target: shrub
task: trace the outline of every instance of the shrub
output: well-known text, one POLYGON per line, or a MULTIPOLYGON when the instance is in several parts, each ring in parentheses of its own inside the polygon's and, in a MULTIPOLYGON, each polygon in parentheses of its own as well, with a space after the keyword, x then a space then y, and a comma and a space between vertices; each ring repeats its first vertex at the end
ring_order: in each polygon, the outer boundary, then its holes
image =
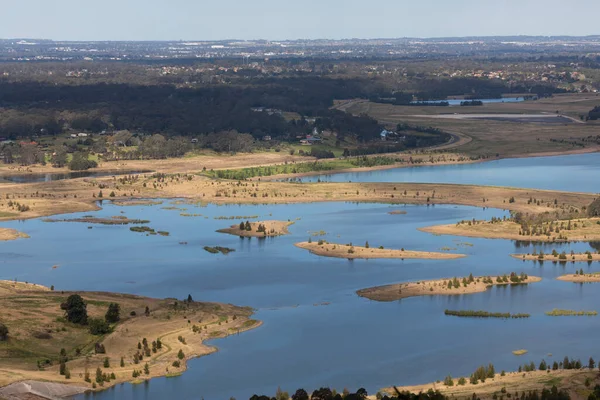
POLYGON ((101 335, 106 334, 111 332, 111 329, 109 325, 105 320, 97 318, 91 318, 89 321, 89 329, 91 334, 96 335, 101 335))

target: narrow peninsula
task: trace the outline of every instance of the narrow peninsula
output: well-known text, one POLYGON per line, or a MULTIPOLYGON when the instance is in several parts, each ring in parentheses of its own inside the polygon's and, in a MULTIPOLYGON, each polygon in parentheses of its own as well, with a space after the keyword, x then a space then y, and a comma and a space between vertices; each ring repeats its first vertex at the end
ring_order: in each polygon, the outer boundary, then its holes
POLYGON ((494 277, 473 277, 472 274, 468 277, 458 278, 451 278, 435 280, 400 283, 363 289, 356 292, 359 296, 367 298, 371 300, 382 302, 388 302, 410 297, 433 295, 457 295, 478 293, 486 291, 489 288, 496 285, 501 286, 505 285, 526 284, 542 281, 540 277, 530 276, 523 273, 519 275, 513 272, 509 275, 498 276, 494 277))
POLYGON ((320 240, 317 242, 304 242, 296 243, 295 246, 304 249, 308 250, 313 254, 320 256, 351 259, 456 259, 466 257, 464 254, 458 254, 435 252, 414 251, 401 249, 384 249, 382 246, 378 248, 367 247, 368 243, 363 247, 350 244, 340 244, 330 243, 320 240))

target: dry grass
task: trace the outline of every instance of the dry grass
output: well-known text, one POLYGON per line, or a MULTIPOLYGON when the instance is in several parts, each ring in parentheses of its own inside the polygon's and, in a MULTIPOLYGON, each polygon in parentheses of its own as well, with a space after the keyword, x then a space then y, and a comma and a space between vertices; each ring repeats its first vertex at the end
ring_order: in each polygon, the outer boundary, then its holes
POLYGON ((435 252, 429 252, 405 250, 384 249, 368 247, 354 246, 350 244, 342 244, 328 243, 323 241, 320 245, 319 242, 304 242, 296 243, 295 246, 307 250, 316 255, 330 257, 352 259, 387 259, 391 258, 396 259, 454 259, 466 257, 464 254, 454 254, 435 252))
POLYGON ((259 321, 249 320, 252 313, 250 309, 223 304, 209 303, 182 303, 172 299, 162 300, 115 293, 79 292, 87 303, 88 314, 93 317, 103 317, 109 303, 116 302, 121 306, 121 322, 115 327, 114 332, 104 337, 92 336, 85 327, 69 323, 64 320, 60 305, 72 292, 51 291, 37 285, 0 281, 0 306, 3 310, 2 321, 9 329, 9 340, 0 344, 0 386, 27 379, 76 384, 91 387, 90 383, 84 382, 84 371, 89 371, 93 381, 97 367, 108 373, 114 372, 117 378, 104 386, 132 380, 132 370, 142 370, 147 362, 151 371, 149 375, 141 374, 143 378, 182 372, 186 369, 185 359, 209 354, 217 349, 202 343, 208 339, 234 334, 260 325, 259 321), (138 344, 145 337, 150 343, 160 337, 162 349, 145 358, 138 364, 134 364, 133 356, 138 350, 138 344), (65 348, 69 357, 67 365, 71 373, 71 379, 67 380, 58 373, 58 356, 61 348, 65 348), (185 356, 180 368, 171 366, 181 348, 185 356), (93 348, 96 342, 100 342, 106 347, 106 354, 94 354, 93 348), (39 370, 37 360, 50 360, 51 364, 39 370), (103 368, 104 357, 110 358, 110 368, 103 368), (151 309, 150 316, 143 316, 146 305, 151 309), (201 328, 200 332, 193 332, 194 325, 201 328), (179 335, 185 339, 185 344, 178 340, 179 335), (124 367, 120 366, 121 356, 124 360, 124 367), (129 316, 132 311, 136 312, 136 317, 129 316), (77 355, 76 349, 82 353, 77 355))
MULTIPOLYGON (((498 398, 503 395, 502 391, 503 387, 506 393, 525 392, 536 390, 549 389, 554 385, 569 392, 572 399, 586 399, 592 388, 600 382, 600 377, 596 372, 585 369, 579 370, 556 370, 525 372, 527 373, 509 372, 503 376, 496 374, 494 378, 488 379, 483 383, 471 384, 467 376, 466 385, 457 385, 455 380, 455 386, 445 386, 442 382, 419 385, 396 387, 401 391, 409 391, 413 393, 426 392, 430 389, 437 390, 448 396, 458 399, 470 399, 475 392, 481 400, 493 399, 494 395, 498 398), (590 389, 585 389, 585 382, 588 378, 590 382, 590 389)), ((394 388, 387 388, 382 390, 389 393, 395 393, 394 388)))

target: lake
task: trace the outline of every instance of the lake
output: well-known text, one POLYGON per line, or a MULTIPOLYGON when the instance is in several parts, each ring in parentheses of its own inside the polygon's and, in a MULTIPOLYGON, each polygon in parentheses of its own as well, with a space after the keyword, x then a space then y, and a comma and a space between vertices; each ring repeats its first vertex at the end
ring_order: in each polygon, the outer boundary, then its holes
POLYGON ((590 153, 586 154, 548 157, 503 159, 479 163, 458 165, 420 166, 380 170, 365 172, 352 172, 333 174, 325 174, 300 178, 304 182, 314 182, 318 181, 331 182, 382 182, 449 183, 516 187, 579 192, 600 193, 600 153, 590 153))
POLYGON ((253 306, 264 326, 240 335, 211 341, 221 351, 189 362, 189 370, 177 378, 158 378, 141 385, 124 384, 95 395, 81 395, 77 399, 201 399, 248 398, 255 393, 273 395, 278 386, 293 393, 299 386, 311 391, 321 386, 355 389, 362 386, 372 394, 385 385, 425 383, 452 376, 470 375, 479 365, 493 362, 497 369, 515 370, 523 362, 559 359, 566 355, 586 360, 590 355, 600 324, 600 317, 556 318, 543 315, 553 308, 596 309, 600 285, 578 285, 553 279, 582 266, 586 271, 600 271, 600 263, 556 265, 526 262, 508 257, 513 252, 531 252, 535 248, 584 251, 591 247, 584 243, 531 246, 521 247, 511 241, 437 236, 418 231, 417 227, 450 223, 463 219, 501 217, 507 214, 500 210, 448 205, 429 206, 343 203, 322 203, 287 205, 189 205, 166 199, 163 204, 150 206, 117 206, 105 201, 100 211, 72 214, 67 217, 90 215, 105 217, 119 215, 150 220, 149 227, 170 232, 171 236, 147 236, 129 231, 129 227, 96 225, 90 230, 88 224, 35 220, 4 222, 1 226, 18 229, 30 235, 31 239, 0 243, 0 278, 54 285, 57 290, 95 290, 123 292, 156 297, 192 298, 253 306), (527 286, 496 288, 484 293, 465 296, 411 298, 391 303, 377 303, 356 296, 356 289, 397 282, 458 276, 503 274, 513 271, 542 276, 544 281, 527 286), (457 260, 353 260, 320 258, 292 245, 307 239, 312 231, 326 230, 325 241, 362 245, 367 239, 371 246, 440 252, 444 248, 469 255, 457 260), (220 220, 220 216, 258 215, 260 219, 294 220, 289 236, 249 240, 214 232, 240 220, 220 220), (532 318, 519 320, 471 319, 444 316, 446 308, 531 313, 532 318), (235 248, 235 253, 215 255, 202 250, 205 245, 235 248), (530 350, 526 357, 515 357, 510 351, 523 348, 530 350), (389 210, 406 210, 406 215, 389 215, 389 210), (203 214, 199 217, 182 217, 181 212, 203 214), (174 206, 188 210, 165 209, 174 206))

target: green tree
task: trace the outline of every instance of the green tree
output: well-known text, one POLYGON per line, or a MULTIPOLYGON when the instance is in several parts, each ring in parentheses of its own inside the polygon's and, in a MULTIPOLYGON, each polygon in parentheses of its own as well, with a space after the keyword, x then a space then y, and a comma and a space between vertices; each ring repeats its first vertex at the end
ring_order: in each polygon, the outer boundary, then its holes
POLYGON ((66 302, 61 305, 61 309, 65 310, 66 317, 69 322, 83 325, 87 324, 88 320, 87 312, 87 308, 86 304, 80 295, 74 294, 68 297, 66 302))
POLYGON ((180 349, 177 355, 178 359, 182 360, 183 358, 184 360, 185 356, 182 350, 183 349, 180 349))
POLYGON ((115 323, 119 321, 120 319, 120 305, 117 303, 110 303, 107 311, 105 315, 105 318, 106 322, 111 323, 115 323))
POLYGON ((124 359, 122 356, 120 362, 120 367, 125 367, 124 359))
POLYGON ((103 363, 104 368, 109 368, 110 366, 110 359, 107 357, 105 357, 103 363))
POLYGON ((147 376, 148 375, 150 374, 150 371, 148 363, 145 363, 144 368, 144 372, 147 376))

